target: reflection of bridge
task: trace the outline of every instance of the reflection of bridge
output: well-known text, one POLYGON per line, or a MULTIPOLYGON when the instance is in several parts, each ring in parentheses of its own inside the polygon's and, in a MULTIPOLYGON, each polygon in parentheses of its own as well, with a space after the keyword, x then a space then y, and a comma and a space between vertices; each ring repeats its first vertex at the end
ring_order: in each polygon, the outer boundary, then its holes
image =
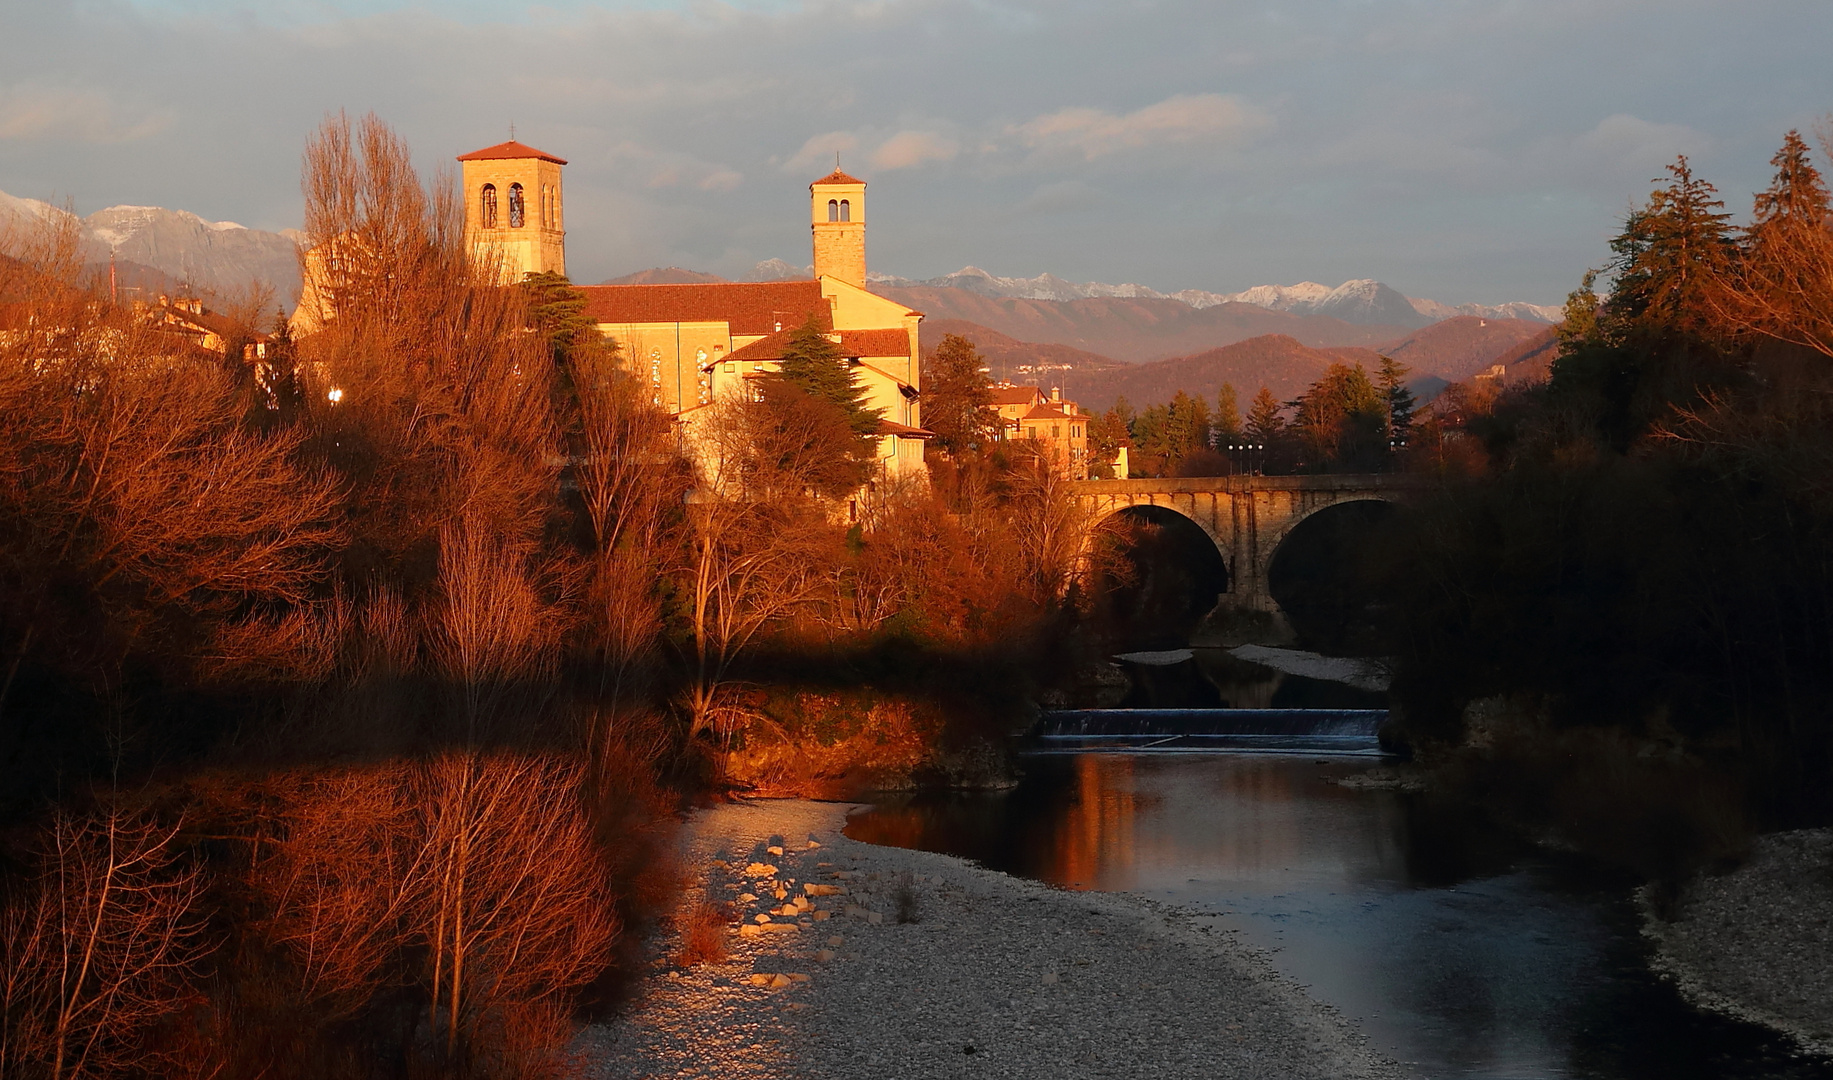
POLYGON ((1319 511, 1338 504, 1370 500, 1393 502, 1424 486, 1419 476, 1381 474, 1346 474, 1305 476, 1251 476, 1081 481, 1073 485, 1076 496, 1097 523, 1129 507, 1154 506, 1174 511, 1198 525, 1215 544, 1228 569, 1229 588, 1222 604, 1237 610, 1278 611, 1266 583, 1275 550, 1297 524, 1319 511))

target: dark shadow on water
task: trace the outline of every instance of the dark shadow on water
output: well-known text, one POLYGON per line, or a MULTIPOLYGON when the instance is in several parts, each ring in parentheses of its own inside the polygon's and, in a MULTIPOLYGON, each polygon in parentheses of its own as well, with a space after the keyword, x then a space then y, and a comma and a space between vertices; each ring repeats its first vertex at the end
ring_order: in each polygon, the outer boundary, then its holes
POLYGON ((1833 1063, 1793 1057, 1788 1041, 1757 1027, 1696 1010, 1649 972, 1627 881, 1581 861, 1530 848, 1458 803, 1388 791, 1358 791, 1325 781, 1366 766, 1286 756, 1092 754, 1029 758, 1020 787, 1002 795, 925 796, 892 800, 854 816, 845 831, 856 840, 950 853, 1066 888, 1134 892, 1213 913, 1216 923, 1275 953, 1276 966, 1360 1023, 1377 1049, 1409 1063, 1420 1077, 1538 1077, 1613 1080, 1833 1080, 1833 1063))
POLYGON ((1196 648, 1190 660, 1169 664, 1117 661, 1130 683, 1119 695, 1090 694, 1074 703, 1075 707, 1146 708, 1387 708, 1387 694, 1362 690, 1336 682, 1286 674, 1260 664, 1236 658, 1221 648, 1196 648))

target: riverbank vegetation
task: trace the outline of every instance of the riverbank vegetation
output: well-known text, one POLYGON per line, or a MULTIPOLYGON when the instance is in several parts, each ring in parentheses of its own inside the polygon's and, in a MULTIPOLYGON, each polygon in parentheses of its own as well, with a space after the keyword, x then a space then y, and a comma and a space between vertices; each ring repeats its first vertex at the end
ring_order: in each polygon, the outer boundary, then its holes
POLYGON ((381 122, 334 119, 309 142, 304 177, 311 256, 320 273, 321 326, 296 339, 279 323, 260 352, 199 350, 84 279, 72 233, 55 227, 5 236, 0 337, 0 801, 0 1073, 9 1076, 547 1076, 567 1074, 574 1020, 611 1003, 634 968, 636 931, 675 895, 667 832, 684 802, 727 787, 804 791, 995 779, 1038 640, 1060 606, 1080 535, 1061 477, 1033 454, 963 445, 933 488, 868 481, 857 388, 817 333, 756 399, 717 406, 697 453, 584 319, 578 293, 553 276, 505 289, 462 248, 460 210, 447 185, 421 185, 402 142, 381 122))
POLYGON ((1469 786, 1576 845, 1617 849, 1652 876, 1669 880, 1739 847, 1748 827, 1824 822, 1833 811, 1833 318, 1833 239, 1827 189, 1803 139, 1790 132, 1746 226, 1733 226, 1716 191, 1682 158, 1614 240, 1601 297, 1590 274, 1571 298, 1550 380, 1471 396, 1462 431, 1434 433, 1449 450, 1428 460, 1444 487, 1411 514, 1398 515, 1375 562, 1397 667, 1393 693, 1411 737, 1428 752, 1462 744, 1469 786))

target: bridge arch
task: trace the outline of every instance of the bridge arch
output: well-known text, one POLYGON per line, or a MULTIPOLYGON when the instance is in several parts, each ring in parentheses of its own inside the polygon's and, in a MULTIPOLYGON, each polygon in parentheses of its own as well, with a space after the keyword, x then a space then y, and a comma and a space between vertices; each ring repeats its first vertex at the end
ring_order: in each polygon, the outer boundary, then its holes
POLYGON ((1148 502, 1116 508, 1089 531, 1087 578, 1096 623, 1133 649, 1177 648, 1188 643, 1191 634, 1226 596, 1230 583, 1230 567, 1222 550, 1200 524, 1178 510, 1148 502))
POLYGON ((1268 594, 1301 644, 1321 651, 1357 653, 1376 646, 1378 597, 1369 584, 1371 537, 1398 512, 1392 500, 1347 497, 1287 525, 1272 543, 1265 576, 1268 594))

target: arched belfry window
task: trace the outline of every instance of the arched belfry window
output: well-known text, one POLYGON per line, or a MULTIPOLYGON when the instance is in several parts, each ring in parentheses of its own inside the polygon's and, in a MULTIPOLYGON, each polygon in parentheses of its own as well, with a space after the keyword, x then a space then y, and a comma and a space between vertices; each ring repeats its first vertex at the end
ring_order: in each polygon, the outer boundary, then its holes
POLYGON ((524 191, 522 185, 515 183, 509 187, 509 204, 508 215, 510 228, 522 228, 525 223, 525 212, 524 191))
POLYGON ((850 221, 850 200, 840 200, 839 205, 839 221, 846 222, 850 221))
POLYGON ((828 206, 828 220, 831 222, 836 222, 840 220, 839 201, 830 199, 828 206))
POLYGON ((481 226, 488 229, 497 227, 498 208, 497 201, 497 190, 494 184, 484 184, 481 190, 480 203, 481 226))

